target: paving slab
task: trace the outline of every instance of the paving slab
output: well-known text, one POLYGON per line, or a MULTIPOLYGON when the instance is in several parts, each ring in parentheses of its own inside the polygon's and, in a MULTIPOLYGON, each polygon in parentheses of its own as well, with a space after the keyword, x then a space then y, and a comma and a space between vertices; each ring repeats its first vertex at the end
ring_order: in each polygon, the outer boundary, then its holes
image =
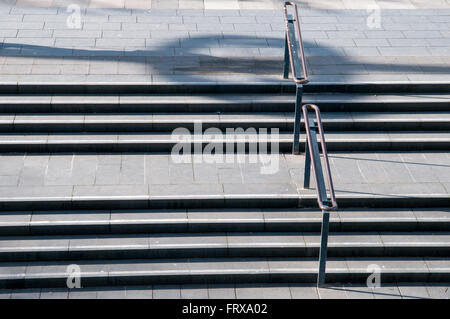
POLYGON ((402 299, 402 296, 400 291, 397 285, 384 285, 382 286, 373 288, 373 294, 376 300, 377 299, 402 299))
POLYGON ((181 290, 180 288, 181 295, 181 299, 208 299, 208 292, 207 285, 183 285, 181 290))
POLYGON ((125 287, 126 291, 126 298, 129 299, 152 299, 153 297, 153 293, 152 286, 127 286, 125 287))
POLYGON ((342 286, 345 290, 348 299, 374 299, 373 289, 364 285, 350 284, 346 284, 342 286))
POLYGON ((319 299, 318 291, 316 286, 304 284, 291 284, 290 287, 291 295, 292 299, 319 299))
POLYGON ((157 285, 153 286, 153 299, 181 299, 181 295, 180 286, 178 285, 162 286, 157 285))
POLYGON ((426 286, 422 285, 408 284, 399 284, 398 287, 402 296, 403 299, 429 299, 430 297, 429 293, 426 286))
POLYGON ((426 285, 426 286, 428 293, 431 298, 444 299, 450 299, 450 288, 448 284, 435 284, 433 285, 431 284, 426 285))
POLYGON ((40 293, 41 293, 40 289, 36 288, 37 289, 13 289, 11 292, 10 299, 39 299, 40 297, 40 293))
POLYGON ((316 288, 318 289, 319 298, 322 299, 345 299, 347 298, 346 293, 346 289, 345 291, 344 286, 337 286, 331 285, 333 286, 328 286, 320 287, 316 288))
POLYGON ((55 288, 53 289, 47 288, 43 288, 42 290, 41 288, 40 299, 68 299, 69 295, 69 289, 63 288, 58 288, 60 289, 55 288))

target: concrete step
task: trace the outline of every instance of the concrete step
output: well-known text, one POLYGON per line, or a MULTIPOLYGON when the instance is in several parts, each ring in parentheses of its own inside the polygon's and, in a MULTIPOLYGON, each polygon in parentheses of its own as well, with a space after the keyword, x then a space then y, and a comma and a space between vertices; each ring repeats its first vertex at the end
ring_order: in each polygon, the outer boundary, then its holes
MULTIPOLYGON (((177 134, 157 133, 52 133, 45 134, 31 133, 0 133, 0 152, 7 152, 139 152, 171 152, 174 146, 179 143, 190 145, 191 151, 197 150, 195 144, 203 148, 209 144, 220 145, 224 151, 227 145, 235 150, 245 144, 248 152, 248 141, 253 141, 252 145, 256 147, 257 143, 264 143, 270 152, 272 145, 277 145, 278 149, 273 152, 290 152, 292 148, 292 134, 288 132, 281 132, 278 136, 267 134, 261 135, 254 132, 229 134, 220 131, 204 135, 200 139, 189 132, 177 134)), ((365 132, 355 131, 327 131, 326 135, 327 149, 331 151, 379 151, 446 150, 450 149, 450 131, 369 131, 365 132)), ((304 133, 299 148, 304 149, 304 133)))
MULTIPOLYGON (((298 189, 296 185, 289 183, 275 183, 247 184, 226 183, 222 184, 177 184, 135 185, 63 186, 0 186, 0 211, 38 210, 135 209, 234 208, 295 208, 300 207, 317 208, 317 196, 314 189, 298 189)), ((379 184, 375 185, 361 184, 341 184, 336 186, 336 196, 340 208, 372 207, 377 208, 419 208, 444 207, 448 206, 449 196, 445 186, 438 183, 409 183, 405 184, 379 184)))
POLYGON ((356 93, 321 93, 305 94, 303 103, 308 103, 317 104, 320 108, 322 112, 335 112, 339 111, 352 112, 407 112, 430 111, 448 111, 450 104, 450 95, 445 93, 437 94, 430 93, 426 94, 417 93, 384 93, 378 94, 356 93))
POLYGON ((163 285, 111 286, 79 288, 72 289, 66 288, 39 288, 17 289, 0 289, 0 299, 237 299, 252 299, 256 300, 269 299, 450 299, 449 283, 418 282, 416 283, 393 283, 372 287, 367 287, 366 283, 354 284, 330 284, 323 287, 318 287, 314 284, 296 283, 266 283, 228 284, 197 284, 163 285))
MULTIPOLYGON (((317 271, 318 263, 316 258, 279 258, 271 257, 272 258, 201 258, 179 259, 77 261, 76 265, 80 267, 81 286, 85 287, 94 286, 111 286, 165 284, 250 283, 315 283, 317 279, 317 271)), ((445 257, 390 257, 377 258, 371 257, 358 258, 353 256, 347 258, 329 258, 327 265, 327 272, 326 279, 328 283, 366 283, 368 276, 377 271, 380 271, 381 283, 408 282, 450 282, 450 260, 445 257)), ((0 288, 46 288, 67 287, 67 279, 71 275, 69 265, 73 265, 73 261, 33 262, 13 262, 0 264, 0 288)))
MULTIPOLYGON (((0 95, 0 113, 48 113, 52 112, 61 113, 102 113, 157 112, 172 113, 195 112, 293 112, 295 98, 293 94, 270 93, 262 94, 250 94, 246 92, 242 94, 233 93, 229 94, 195 94, 163 95, 159 94, 119 95, 42 95, 42 93, 29 95, 0 95)), ((304 93, 302 103, 313 103, 318 105, 322 112, 385 112, 450 111, 450 93, 398 93, 394 94, 342 93, 330 93, 326 91, 319 93, 304 93)))
MULTIPOLYGON (((121 259, 186 258, 239 257, 318 257, 320 244, 320 233, 282 232, 233 232, 229 233, 187 233, 166 234, 162 233, 147 235, 142 234, 116 235, 25 236, 0 237, 0 262, 11 261, 36 261, 121 259)), ((328 256, 333 257, 450 257, 450 233, 446 232, 436 233, 406 232, 368 232, 350 233, 330 233, 328 244, 328 256)))
MULTIPOLYGON (((115 82, 51 82, 45 83, 41 81, 35 83, 31 82, 9 82, 0 84, 0 93, 5 94, 117 94, 199 94, 259 93, 295 93, 295 84, 290 80, 284 80, 268 82, 257 82, 253 81, 237 82, 218 81, 210 82, 187 82, 175 84, 171 83, 163 83, 143 82, 135 83, 125 82, 121 83, 115 82)), ((372 82, 319 82, 309 83, 302 88, 308 93, 327 92, 352 93, 359 93, 363 92, 370 93, 448 93, 450 89, 450 84, 446 82, 400 82, 376 81, 372 82)))
MULTIPOLYGON (((203 209, 153 210, 149 209, 117 210, 28 211, 10 211, 0 212, 0 236, 45 235, 110 234, 138 234, 161 233, 258 232, 320 232, 322 213, 317 209, 275 209, 203 209)), ((410 232, 433 232, 450 231, 450 208, 409 209, 340 209, 340 210, 331 213, 330 224, 330 231, 339 232, 383 231, 410 232)))
MULTIPOLYGON (((217 128, 224 131, 228 128, 277 128, 282 131, 293 131, 294 121, 294 114, 283 112, 267 112, 265 113, 153 113, 131 113, 125 114, 121 113, 87 114, 76 113, 8 114, 0 115, 0 132, 135 132, 159 132, 172 131, 181 127, 191 130, 197 128, 204 131, 209 128, 217 128)), ((368 131, 373 130, 450 130, 450 112, 426 112, 416 113, 412 112, 392 113, 354 112, 326 112, 321 114, 324 130, 368 131)))

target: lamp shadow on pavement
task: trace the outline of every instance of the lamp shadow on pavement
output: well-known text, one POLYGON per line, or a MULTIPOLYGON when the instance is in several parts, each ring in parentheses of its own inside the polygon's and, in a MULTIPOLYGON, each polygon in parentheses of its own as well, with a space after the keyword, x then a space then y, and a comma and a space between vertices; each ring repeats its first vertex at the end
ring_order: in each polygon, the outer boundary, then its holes
MULTIPOLYGON (((40 64, 45 64, 45 59, 64 59, 64 64, 80 64, 76 61, 88 60, 90 64, 101 63, 111 63, 111 69, 104 73, 105 77, 109 75, 154 75, 159 81, 178 82, 204 82, 213 76, 217 81, 222 77, 232 76, 255 77, 268 75, 281 77, 283 61, 284 39, 272 37, 259 38, 241 35, 227 35, 215 34, 185 38, 176 38, 165 40, 163 46, 153 47, 147 49, 135 48, 66 48, 40 45, 36 44, 4 43, 0 50, 0 57, 41 58, 40 64), (118 71, 114 71, 116 61, 118 65, 118 71)), ((344 76, 349 78, 353 75, 421 73, 446 74, 450 72, 450 67, 444 64, 432 64, 402 63, 397 59, 393 58, 387 63, 374 62, 382 60, 378 59, 371 61, 370 57, 358 57, 346 56, 332 47, 320 46, 313 41, 304 41, 305 52, 310 75, 335 77, 344 76)), ((81 75, 93 75, 88 72, 81 75)), ((61 75, 75 75, 69 73, 61 75)))

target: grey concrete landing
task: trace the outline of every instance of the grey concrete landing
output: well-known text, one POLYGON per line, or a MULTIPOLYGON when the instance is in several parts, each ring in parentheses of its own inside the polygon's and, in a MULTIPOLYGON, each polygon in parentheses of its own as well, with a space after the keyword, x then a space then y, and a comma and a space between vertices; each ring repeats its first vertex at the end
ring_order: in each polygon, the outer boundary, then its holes
MULTIPOLYGON (((237 81, 268 82, 281 81, 284 32, 284 25, 280 3, 276 1, 262 1, 253 8, 245 4, 249 1, 217 1, 207 0, 194 7, 181 5, 182 1, 174 1, 176 8, 154 5, 134 6, 120 1, 114 2, 114 9, 80 6, 80 24, 67 22, 71 14, 66 7, 71 3, 46 1, 44 6, 28 2, 10 2, 0 8, 0 82, 115 82, 183 83, 188 82, 237 81), (228 3, 222 9, 219 3, 228 3)), ((384 1, 379 7, 379 24, 373 25, 369 21, 374 13, 367 10, 372 2, 357 2, 361 5, 351 5, 351 1, 309 2, 300 9, 303 40, 312 82, 368 82, 381 81, 402 82, 449 82, 450 56, 449 14, 448 4, 433 0, 429 6, 408 2, 405 9, 401 6, 386 6, 384 1)))
MULTIPOLYGON (((244 156, 241 163, 175 163, 170 155, 146 154, 120 154, 3 154, 0 158, 0 198, 3 203, 3 209, 8 209, 5 203, 50 201, 57 203, 74 203, 78 201, 97 200, 104 204, 111 200, 132 200, 143 202, 155 200, 186 200, 205 199, 214 200, 218 203, 229 200, 243 201, 250 198, 288 200, 297 200, 301 198, 308 200, 315 206, 315 189, 303 190, 303 156, 295 156, 287 154, 275 155, 270 161, 278 169, 269 174, 261 174, 261 168, 269 162, 250 163, 249 155, 244 156)), ((403 152, 378 152, 376 153, 330 153, 330 161, 337 195, 343 204, 346 200, 388 200, 387 203, 418 198, 429 204, 436 198, 443 200, 440 206, 445 205, 446 199, 450 198, 450 170, 448 153, 430 152, 421 153, 403 152)))

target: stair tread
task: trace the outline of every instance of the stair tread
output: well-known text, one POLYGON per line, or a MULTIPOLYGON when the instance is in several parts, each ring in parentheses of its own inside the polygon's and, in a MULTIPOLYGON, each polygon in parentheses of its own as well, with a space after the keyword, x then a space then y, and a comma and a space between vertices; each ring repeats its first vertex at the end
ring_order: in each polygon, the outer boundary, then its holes
MULTIPOLYGON (((89 224, 108 224, 153 223, 176 223, 183 222, 212 223, 271 222, 321 222, 322 213, 315 209, 269 209, 236 209, 210 210, 206 209, 184 210, 160 210, 143 209, 139 210, 112 210, 36 211, 6 211, 0 212, 0 226, 13 225, 25 225, 36 226, 40 225, 89 224)), ((330 222, 341 222, 374 221, 382 222, 411 221, 417 222, 424 221, 450 221, 450 208, 436 209, 373 209, 369 210, 361 209, 342 209, 331 213, 330 222)))
MULTIPOLYGON (((25 113, 9 114, 0 114, 0 121, 4 123, 8 122, 19 123, 24 123, 36 121, 52 123, 53 122, 61 122, 65 123, 70 122, 101 122, 146 122, 156 121, 165 122, 187 122, 201 120, 214 122, 223 121, 232 121, 251 122, 255 120, 280 121, 293 121, 293 112, 266 112, 250 113, 228 112, 220 113, 208 112, 198 113, 174 112, 172 113, 104 113, 100 114, 90 113, 41 113, 29 114, 25 113)), ((374 120, 413 121, 439 121, 450 120, 450 112, 434 112, 424 111, 419 114, 416 112, 393 112, 389 113, 383 112, 324 112, 321 114, 323 122, 330 121, 349 120, 366 121, 374 120)))
MULTIPOLYGON (((160 134, 166 132, 171 132, 177 128, 184 127, 190 130, 205 130, 213 126, 223 131, 230 128, 255 129, 261 128, 276 129, 283 131, 292 131, 294 123, 294 114, 287 112, 257 112, 249 113, 227 112, 221 113, 215 112, 193 113, 185 112, 175 113, 127 113, 38 113, 30 114, 26 113, 6 114, 0 115, 0 130, 5 133, 13 133, 17 134, 36 133, 40 134, 64 132, 65 134, 84 133, 90 132, 113 133, 135 132, 160 134)), ((379 130, 383 131, 388 130, 400 131, 411 130, 426 131, 446 130, 450 129, 450 112, 328 112, 324 112, 321 117, 325 132, 342 131, 368 132, 379 130)), ((304 123, 303 116, 300 122, 304 123)))
MULTIPOLYGON (((123 132, 119 133, 83 132, 79 133, 0 133, 0 142, 5 143, 13 143, 30 142, 39 143, 46 142, 53 143, 73 141, 79 141, 95 143, 101 142, 106 143, 131 142, 142 142, 147 141, 157 143, 177 143, 176 136, 183 137, 183 141, 194 140, 193 134, 170 134, 159 132, 149 132, 135 133, 123 132)), ((350 140, 379 140, 408 139, 421 140, 419 139, 432 140, 430 139, 446 141, 450 139, 450 132, 446 131, 381 131, 368 131, 364 132, 356 131, 330 131, 326 132, 326 139, 327 143, 335 141, 350 140)), ((265 135, 251 133, 238 133, 215 135, 203 135, 204 142, 222 140, 231 139, 242 136, 242 142, 246 137, 261 138, 265 135)), ((285 143, 292 142, 292 133, 280 131, 278 139, 273 138, 272 140, 278 140, 285 143)), ((304 138, 305 134, 300 135, 304 138)), ((266 138, 270 141, 270 137, 266 138)))
MULTIPOLYGON (((319 231, 322 220, 322 213, 316 209, 189 209, 165 210, 137 209, 135 210, 96 210, 52 211, 9 211, 0 212, 0 232, 1 236, 55 234, 63 235, 68 234, 117 234, 177 232, 197 233, 202 232, 222 232, 263 231, 267 232, 294 231, 300 232, 319 231)), ((448 208, 433 208, 431 209, 373 209, 369 210, 359 209, 342 209, 331 213, 330 220, 332 231, 444 231, 450 230, 450 216, 448 208)))
MULTIPOLYGON (((287 232, 277 233, 268 232, 260 233, 218 233, 196 234, 191 233, 136 235, 91 235, 61 236, 9 236, 0 238, 0 252, 51 251, 59 251, 63 252, 85 250, 106 250, 110 249, 119 250, 140 249, 181 249, 252 248, 275 247, 279 248, 294 247, 320 247, 320 233, 291 233, 287 232)), ((401 247, 450 247, 450 232, 435 233, 409 232, 404 233, 388 232, 378 232, 344 233, 330 233, 328 247, 390 247, 394 246, 401 247)))
MULTIPOLYGON (((165 203, 173 200, 180 208, 188 208, 213 207, 217 208, 256 207, 292 207, 300 205, 304 207, 317 207, 316 193, 314 189, 302 189, 302 181, 296 174, 290 175, 290 167, 302 170, 303 166, 302 157, 284 155, 280 172, 268 177, 255 170, 252 174, 245 174, 240 182, 214 179, 201 183, 193 179, 189 182, 171 182, 167 179, 157 183, 150 180, 125 184, 115 182, 110 185, 78 185, 70 177, 58 179, 56 185, 52 178, 49 182, 54 185, 21 185, 0 186, 0 198, 3 202, 2 210, 35 209, 73 209, 160 208, 175 208, 165 203)), ((447 205, 449 196, 448 170, 444 163, 448 160, 446 153, 426 153, 427 157, 421 155, 406 153, 377 153, 381 160, 374 160, 374 153, 331 153, 332 170, 339 170, 343 165, 353 172, 350 181, 347 176, 336 175, 335 188, 340 207, 359 207, 363 205, 387 207, 423 207, 426 200, 426 206, 439 207, 447 205), (385 166, 391 163, 404 165, 412 172, 400 178, 386 174, 381 175, 375 180, 369 176, 367 182, 363 175, 353 174, 354 170, 359 170, 358 165, 373 165, 379 162, 385 166), (425 171, 415 163, 430 163, 432 169, 425 171), (421 179, 418 181, 411 180, 411 175, 421 179)), ((147 156, 152 160, 168 160, 169 155, 149 155, 135 154, 129 156, 143 159, 147 156)), ((61 155, 61 159, 68 158, 82 159, 85 155, 61 155)), ((153 173, 153 166, 148 166, 147 174, 153 173)), ((260 170, 261 165, 248 166, 260 170)), ((155 173, 159 170, 158 166, 154 166, 155 173)), ((4 157, 5 163, 10 157, 4 157)))
MULTIPOLYGON (((161 260, 155 259, 84 261, 76 262, 80 266, 82 278, 93 276, 158 275, 191 275, 232 274, 243 273, 250 276, 259 273, 317 273, 317 258, 268 258, 255 257, 251 258, 195 258, 167 259, 161 260)), ((450 259, 434 257, 385 257, 381 258, 357 257, 346 257, 344 258, 329 258, 327 265, 327 273, 367 273, 368 266, 375 263, 379 266, 382 273, 394 272, 399 273, 406 272, 411 273, 450 272, 450 259)), ((0 279, 34 278, 57 277, 67 278, 67 266, 73 263, 70 261, 34 261, 26 262, 0 263, 0 279)))
MULTIPOLYGON (((294 102, 294 94, 275 94, 267 93, 265 94, 176 94, 172 95, 164 94, 154 94, 116 95, 112 94, 94 95, 72 95, 68 94, 60 95, 41 95, 37 94, 29 95, 24 94, 18 95, 0 95, 0 104, 5 103, 63 103, 82 104, 97 103, 101 104, 110 103, 131 103, 135 104, 142 103, 177 103, 186 102, 193 103, 246 102, 260 102, 279 101, 294 102)), ((450 94, 442 93, 422 93, 418 94, 408 93, 393 94, 383 93, 375 94, 353 93, 304 93, 304 102, 309 103, 319 101, 345 101, 350 103, 363 101, 369 103, 373 103, 382 101, 387 102, 422 102, 426 101, 435 102, 448 102, 450 99, 450 94)))
MULTIPOLYGON (((71 113, 146 112, 222 112, 226 111, 239 112, 258 112, 263 111, 282 112, 292 112, 294 108, 295 94, 276 93, 244 94, 222 94, 143 94, 115 95, 106 94, 88 95, 66 95, 62 94, 50 95, 0 95, 0 113, 47 113, 56 112, 71 113)), ((317 104, 322 111, 339 112, 344 111, 369 112, 416 111, 430 110, 439 111, 447 111, 450 104, 450 93, 426 93, 422 94, 406 93, 385 93, 377 94, 355 93, 304 93, 302 103, 310 103, 317 104)))

